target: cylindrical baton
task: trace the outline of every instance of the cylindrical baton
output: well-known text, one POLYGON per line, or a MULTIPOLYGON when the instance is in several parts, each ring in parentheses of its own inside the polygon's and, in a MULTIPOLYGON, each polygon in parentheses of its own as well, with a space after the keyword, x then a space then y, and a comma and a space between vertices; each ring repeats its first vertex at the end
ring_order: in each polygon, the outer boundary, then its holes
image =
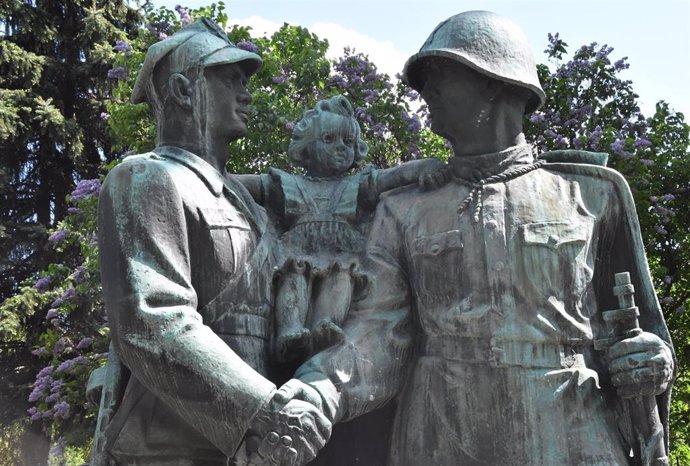
MULTIPOLYGON (((665 447, 663 426, 658 413, 655 395, 649 396, 635 396, 624 400, 637 441, 636 457, 639 453, 639 464, 645 466, 668 466, 669 462, 665 447)), ((639 311, 634 302, 634 287, 631 282, 629 272, 615 273, 615 285, 613 291, 618 300, 619 309, 603 312, 603 318, 610 328, 612 337, 595 341, 595 347, 600 350, 605 350, 619 341, 636 336, 643 332, 638 322, 639 311)))

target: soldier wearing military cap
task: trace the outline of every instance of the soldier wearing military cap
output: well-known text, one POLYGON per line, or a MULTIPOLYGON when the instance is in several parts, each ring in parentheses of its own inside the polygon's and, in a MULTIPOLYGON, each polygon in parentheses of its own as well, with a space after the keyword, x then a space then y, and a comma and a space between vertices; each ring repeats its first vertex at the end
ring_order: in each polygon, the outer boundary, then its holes
POLYGON ((379 204, 368 243, 369 295, 352 310, 343 326, 347 341, 313 357, 296 372, 328 400, 336 421, 349 420, 398 398, 388 461, 391 466, 520 465, 667 465, 663 431, 667 429, 670 387, 673 374, 673 349, 651 282, 631 194, 621 175, 603 166, 607 155, 565 150, 535 157, 522 132, 523 115, 537 109, 545 100, 527 38, 511 20, 489 12, 473 11, 456 15, 441 23, 405 67, 404 76, 429 105, 432 130, 448 140, 455 154, 437 178, 437 188, 425 192, 414 186, 391 193, 379 204), (613 293, 614 273, 629 271, 637 294, 641 329, 603 351, 594 341, 606 341, 609 333, 601 313, 619 308, 613 293), (641 444, 620 400, 633 397, 656 398, 658 430, 650 432, 659 449, 647 449, 647 438, 641 444))
POLYGON ((91 465, 206 465, 289 464, 309 460, 330 434, 330 424, 316 407, 301 400, 286 406, 299 406, 300 412, 292 415, 273 401, 276 390, 269 368, 269 342, 272 329, 270 290, 273 267, 273 233, 265 212, 233 176, 225 171, 230 141, 246 136, 250 95, 245 85, 262 64, 259 55, 237 48, 216 25, 204 18, 149 48, 132 93, 133 102, 148 102, 158 120, 157 145, 152 152, 128 157, 107 175, 99 200, 99 241, 104 298, 112 336, 91 465), (287 426, 287 422, 313 428, 309 433, 287 426), (283 420, 284 430, 268 435, 283 420), (254 450, 247 449, 253 439, 254 450))

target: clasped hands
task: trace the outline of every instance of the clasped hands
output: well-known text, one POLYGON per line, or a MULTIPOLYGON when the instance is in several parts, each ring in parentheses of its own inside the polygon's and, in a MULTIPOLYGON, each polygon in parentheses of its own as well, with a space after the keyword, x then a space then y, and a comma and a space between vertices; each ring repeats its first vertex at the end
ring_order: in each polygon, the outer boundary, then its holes
POLYGON ((325 445, 331 434, 332 422, 323 412, 321 396, 315 389, 297 379, 292 379, 279 388, 270 402, 263 407, 253 421, 251 428, 252 434, 247 439, 247 449, 250 453, 249 463, 253 466, 297 466, 302 465, 315 458, 318 451, 325 445))

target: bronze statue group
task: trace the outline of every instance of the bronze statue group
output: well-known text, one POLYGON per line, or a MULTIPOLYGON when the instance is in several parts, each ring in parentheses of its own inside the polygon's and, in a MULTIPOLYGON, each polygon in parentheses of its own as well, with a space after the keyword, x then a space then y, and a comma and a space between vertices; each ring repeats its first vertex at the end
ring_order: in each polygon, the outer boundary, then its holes
POLYGON ((469 11, 443 21, 404 67, 403 78, 428 103, 432 131, 448 140, 454 155, 446 164, 430 157, 384 170, 361 168, 368 149, 350 103, 341 95, 319 102, 296 126, 288 153, 303 175, 272 169, 264 175, 227 174, 228 143, 246 135, 251 97, 245 85, 262 64, 259 55, 237 48, 218 26, 203 18, 150 48, 134 88, 133 101, 149 103, 158 121, 158 145, 152 152, 128 157, 107 176, 99 202, 99 239, 104 296, 113 339, 103 384, 91 465, 231 465, 372 464, 366 449, 375 444, 387 453, 376 462, 393 466, 441 465, 668 465, 668 413, 675 356, 651 281, 630 190, 621 175, 605 166, 606 155, 572 150, 535 154, 522 133, 523 117, 539 108, 545 100, 530 47, 522 31, 510 20, 489 12, 469 11), (334 425, 361 419, 385 406, 392 407, 389 428, 359 442, 333 429, 334 425), (348 454, 325 456, 319 452, 339 443, 348 454), (615 275, 628 272, 629 284, 615 275))

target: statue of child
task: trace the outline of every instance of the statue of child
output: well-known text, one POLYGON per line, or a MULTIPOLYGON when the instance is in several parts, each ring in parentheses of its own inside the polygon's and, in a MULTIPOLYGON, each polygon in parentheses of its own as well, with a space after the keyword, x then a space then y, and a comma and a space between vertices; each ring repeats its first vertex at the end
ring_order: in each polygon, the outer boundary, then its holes
POLYGON ((383 192, 401 186, 416 183, 421 174, 435 171, 442 164, 436 159, 417 160, 387 169, 374 169, 371 165, 347 177, 348 170, 360 167, 368 151, 368 146, 361 138, 361 130, 349 101, 342 95, 318 102, 314 109, 308 110, 295 128, 288 152, 290 160, 305 169, 306 175, 293 175, 274 168, 261 177, 261 187, 249 190, 262 193, 259 198, 282 230, 283 267, 276 273, 275 282, 276 331, 275 350, 279 361, 300 360, 310 354, 342 341, 343 333, 340 327, 354 299, 362 298, 367 288, 367 277, 358 270, 359 259, 364 252, 366 230, 362 229, 383 192))

